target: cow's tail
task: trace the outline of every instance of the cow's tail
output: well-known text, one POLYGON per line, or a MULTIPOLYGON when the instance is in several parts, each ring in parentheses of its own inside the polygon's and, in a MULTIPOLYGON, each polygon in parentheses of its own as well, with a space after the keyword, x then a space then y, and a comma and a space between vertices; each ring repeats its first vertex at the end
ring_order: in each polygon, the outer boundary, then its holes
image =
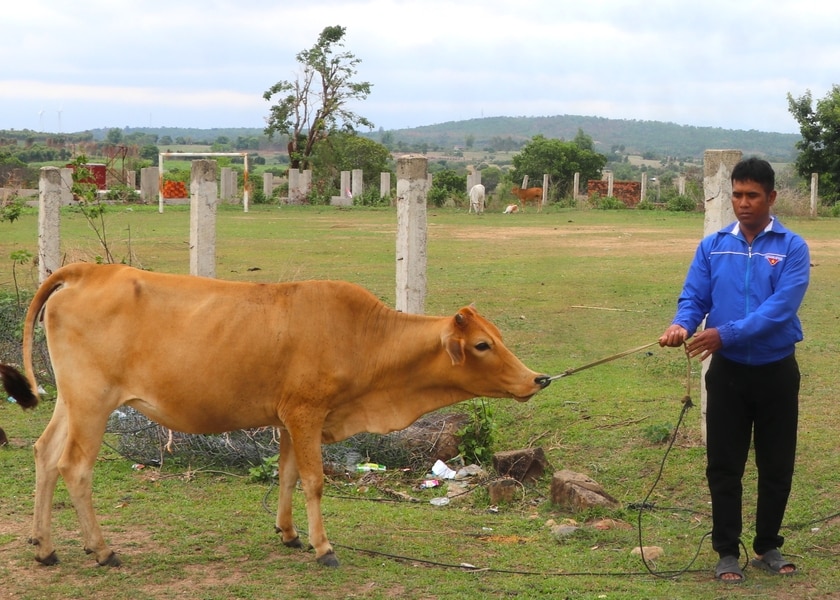
POLYGON ((25 318, 22 351, 25 376, 12 366, 0 364, 0 379, 6 392, 24 409, 36 407, 39 401, 38 388, 33 366, 32 355, 34 342, 35 326, 49 297, 65 283, 66 269, 52 274, 39 288, 30 304, 25 318))

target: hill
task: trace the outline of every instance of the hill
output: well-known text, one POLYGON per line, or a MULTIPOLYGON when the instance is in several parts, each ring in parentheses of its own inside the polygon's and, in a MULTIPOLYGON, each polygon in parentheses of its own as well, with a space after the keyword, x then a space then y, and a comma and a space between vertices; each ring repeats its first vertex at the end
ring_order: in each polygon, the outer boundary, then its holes
POLYGON ((466 145, 468 137, 472 136, 474 146, 479 149, 510 139, 514 142, 524 142, 539 134, 549 138, 573 139, 579 130, 593 138, 599 151, 608 155, 614 148, 623 147, 628 154, 701 158, 706 149, 734 148, 742 150, 745 155, 762 155, 773 161, 791 162, 797 154, 795 143, 802 137, 797 134, 788 134, 689 126, 657 121, 623 120, 571 115, 560 115, 548 117, 492 117, 389 131, 395 141, 404 140, 408 143, 425 143, 449 147, 466 145))
MULTIPOLYGON (((617 148, 622 148, 624 154, 650 155, 654 157, 701 158, 706 149, 732 148, 741 150, 746 154, 763 156, 774 162, 792 162, 796 156, 795 144, 801 137, 797 134, 790 134, 691 126, 655 121, 610 119, 590 116, 560 115, 545 117, 493 117, 449 122, 407 129, 383 130, 361 134, 392 147, 397 145, 412 148, 424 146, 430 149, 472 146, 477 149, 515 150, 536 135, 572 140, 580 129, 595 141, 597 150, 607 155, 617 148)), ((232 141, 242 137, 263 137, 262 128, 193 129, 185 128, 124 128, 124 136, 137 132, 211 142, 222 136, 232 141)), ((90 131, 95 139, 104 140, 109 130, 104 128, 90 131)))

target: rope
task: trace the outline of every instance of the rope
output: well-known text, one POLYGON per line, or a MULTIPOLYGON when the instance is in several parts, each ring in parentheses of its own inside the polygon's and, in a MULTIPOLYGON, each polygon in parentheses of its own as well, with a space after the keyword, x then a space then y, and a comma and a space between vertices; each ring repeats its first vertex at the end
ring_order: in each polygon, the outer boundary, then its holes
POLYGON ((548 381, 553 381, 565 377, 592 367, 600 365, 637 352, 658 344, 658 340, 641 346, 624 351, 579 367, 568 369, 561 374, 549 377, 548 381))

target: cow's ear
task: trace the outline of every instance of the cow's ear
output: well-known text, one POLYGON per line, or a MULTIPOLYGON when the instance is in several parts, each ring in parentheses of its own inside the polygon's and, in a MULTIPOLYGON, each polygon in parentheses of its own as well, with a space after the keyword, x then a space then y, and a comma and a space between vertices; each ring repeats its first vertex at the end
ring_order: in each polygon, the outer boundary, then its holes
POLYGON ((443 340, 444 346, 452 361, 452 366, 462 365, 465 359, 464 344, 463 338, 453 336, 449 335, 443 340))
POLYGON ((464 341, 463 336, 458 334, 457 329, 465 324, 466 318, 459 311, 454 318, 454 326, 450 325, 441 335, 441 342, 444 349, 450 357, 453 366, 461 365, 465 362, 464 341))

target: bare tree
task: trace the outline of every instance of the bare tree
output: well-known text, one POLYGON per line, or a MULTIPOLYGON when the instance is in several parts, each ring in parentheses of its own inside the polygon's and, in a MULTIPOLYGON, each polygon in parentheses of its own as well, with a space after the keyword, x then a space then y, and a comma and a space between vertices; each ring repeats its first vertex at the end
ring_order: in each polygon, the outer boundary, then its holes
POLYGON ((346 29, 340 26, 330 26, 323 30, 314 46, 297 54, 296 59, 303 67, 303 71, 295 81, 279 81, 264 93, 263 97, 270 102, 274 96, 279 96, 279 102, 271 106, 265 132, 270 138, 277 133, 287 134, 288 138, 288 151, 292 168, 308 167, 309 158, 317 141, 325 137, 332 130, 339 128, 351 131, 357 126, 375 127, 369 120, 348 110, 346 106, 351 100, 363 100, 370 94, 371 84, 367 82, 355 82, 351 80, 356 74, 356 66, 362 61, 349 52, 341 50, 346 29))

